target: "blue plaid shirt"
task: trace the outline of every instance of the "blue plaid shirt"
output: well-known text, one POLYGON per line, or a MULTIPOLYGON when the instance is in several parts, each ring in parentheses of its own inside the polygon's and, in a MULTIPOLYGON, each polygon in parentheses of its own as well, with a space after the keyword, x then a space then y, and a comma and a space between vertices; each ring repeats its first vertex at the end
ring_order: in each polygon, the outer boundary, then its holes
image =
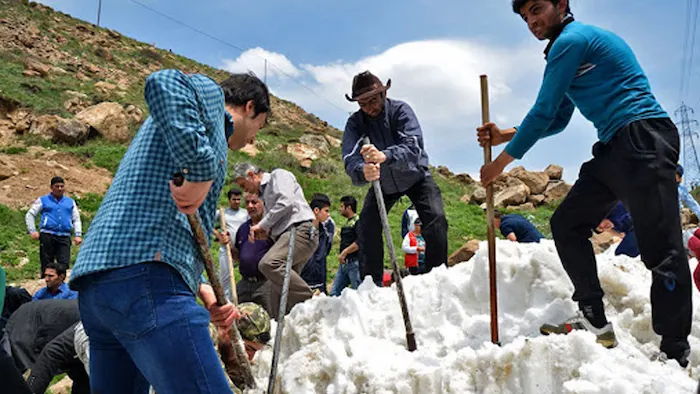
POLYGON ((217 201, 225 180, 227 157, 226 134, 232 133, 233 125, 229 114, 225 111, 223 91, 215 81, 203 75, 190 75, 174 70, 163 70, 152 74, 146 79, 145 96, 150 114, 134 138, 121 162, 113 181, 87 233, 71 275, 70 284, 74 285, 78 279, 97 272, 153 261, 162 261, 176 268, 195 295, 204 270, 186 216, 178 211, 169 191, 169 183, 174 173, 181 172, 188 181, 215 181, 199 210, 205 234, 212 234, 217 201))

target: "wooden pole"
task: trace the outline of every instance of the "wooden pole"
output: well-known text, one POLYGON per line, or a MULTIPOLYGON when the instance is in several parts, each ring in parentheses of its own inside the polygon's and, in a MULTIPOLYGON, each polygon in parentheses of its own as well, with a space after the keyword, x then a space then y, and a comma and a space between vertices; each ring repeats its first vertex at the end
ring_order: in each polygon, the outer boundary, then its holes
MULTIPOLYGON (((219 348, 222 360, 224 361, 226 371, 234 384, 238 387, 256 388, 256 383, 252 373, 249 361, 243 340, 238 329, 236 321, 234 322, 229 330, 230 343, 219 343, 219 348), (229 354, 233 352, 233 357, 229 354)), ((194 239, 203 262, 208 278, 216 297, 217 305, 222 306, 227 303, 223 289, 217 274, 214 269, 213 260, 210 253, 207 238, 197 213, 186 215, 193 234, 194 239)), ((173 183, 177 186, 181 186, 184 181, 184 176, 178 173, 173 176, 173 183)))
MULTIPOLYGON (((497 293, 496 268, 496 247, 495 242, 493 182, 486 187, 487 221, 487 234, 488 246, 490 297, 491 327, 491 337, 492 343, 499 344, 497 293)), ((480 75, 481 89, 482 124, 490 123, 489 105, 488 82, 487 75, 480 75)), ((487 164, 492 161, 491 145, 489 141, 484 147, 484 163, 487 164)))
MULTIPOLYGON (((385 239, 391 262, 402 314, 406 332, 407 349, 412 352, 416 350, 417 346, 411 322, 406 299, 398 266, 387 214, 380 182, 379 180, 371 181, 373 188, 382 224, 385 239)), ((365 136, 363 139, 363 145, 370 145, 369 137, 365 136)))
MULTIPOLYGON (((231 289, 232 303, 237 306, 238 304, 237 292, 234 273, 233 260, 231 248, 230 243, 225 245, 228 265, 230 276, 230 283, 231 289)), ((221 227, 222 231, 227 231, 225 215, 225 209, 220 207, 220 219, 221 227)), ((236 234, 230 235, 235 238, 236 234)))

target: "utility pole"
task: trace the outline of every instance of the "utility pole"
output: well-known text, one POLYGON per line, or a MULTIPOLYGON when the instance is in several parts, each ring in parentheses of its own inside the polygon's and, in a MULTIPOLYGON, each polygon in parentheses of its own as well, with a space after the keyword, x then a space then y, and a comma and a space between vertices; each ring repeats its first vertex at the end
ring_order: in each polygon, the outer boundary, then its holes
POLYGON ((103 0, 98 0, 98 5, 97 22, 97 26, 100 27, 101 8, 102 1, 103 0))
POLYGON ((694 115, 693 109, 681 102, 681 106, 675 111, 675 115, 680 118, 678 125, 681 131, 681 158, 684 169, 683 184, 691 190, 700 184, 700 161, 695 144, 698 133, 692 130, 691 126, 697 126, 698 122, 694 119, 690 119, 690 116, 694 115))

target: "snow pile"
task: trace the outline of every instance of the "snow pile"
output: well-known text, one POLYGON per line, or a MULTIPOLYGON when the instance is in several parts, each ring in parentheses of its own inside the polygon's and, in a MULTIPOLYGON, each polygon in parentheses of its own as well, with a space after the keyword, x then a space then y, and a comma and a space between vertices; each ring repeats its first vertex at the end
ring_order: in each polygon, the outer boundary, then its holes
MULTIPOLYGON (((649 360, 658 350, 659 339, 652 330, 649 297, 650 275, 639 260, 606 253, 598 256, 598 268, 604 290, 608 318, 613 322, 620 345, 611 351, 597 344, 593 335, 586 332, 576 332, 566 336, 540 336, 538 328, 544 322, 557 322, 575 314, 576 306, 570 298, 573 288, 559 261, 553 242, 544 240, 541 244, 518 244, 502 240, 497 243, 500 346, 490 344, 490 325, 487 245, 483 243, 479 252, 472 260, 449 269, 442 267, 422 276, 404 278, 404 284, 418 348, 414 353, 405 350, 405 332, 395 288, 378 288, 367 279, 357 291, 346 289, 340 297, 317 297, 296 307, 286 318, 278 373, 283 393, 625 393, 694 393, 700 368, 700 297, 694 289, 695 319, 690 340, 693 350, 690 369, 681 369, 675 361, 663 363, 649 360)), ((256 356, 254 370, 259 388, 250 392, 262 392, 266 389, 272 354, 270 346, 256 356)), ((698 263, 692 259, 691 270, 698 263)))

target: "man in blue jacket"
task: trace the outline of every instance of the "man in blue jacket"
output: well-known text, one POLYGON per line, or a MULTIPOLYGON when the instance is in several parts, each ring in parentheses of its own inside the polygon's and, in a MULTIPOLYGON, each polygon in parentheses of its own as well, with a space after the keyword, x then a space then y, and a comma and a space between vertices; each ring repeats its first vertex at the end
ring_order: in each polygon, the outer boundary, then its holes
POLYGON ((494 226, 499 229, 502 235, 507 239, 513 242, 524 243, 538 243, 544 237, 536 227, 528 220, 522 216, 517 214, 510 214, 506 215, 501 212, 497 211, 494 216, 494 226))
MULTIPOLYGON (((421 127, 411 107, 405 102, 387 98, 386 91, 391 85, 390 79, 385 87, 373 73, 366 71, 355 76, 352 85, 352 96, 345 95, 349 101, 358 102, 360 109, 351 115, 346 124, 342 145, 342 151, 345 168, 354 185, 361 186, 375 180, 380 181, 387 212, 404 194, 410 198, 424 226, 423 231, 427 246, 426 263, 426 272, 437 266, 447 263, 447 223, 444 212, 441 193, 430 173, 428 155, 424 148, 421 127), (372 145, 363 146, 363 139, 367 135, 372 145)), ((382 286, 383 268, 383 253, 382 226, 373 188, 369 188, 360 216, 360 227, 358 241, 361 278, 371 275, 377 286, 382 286)))
POLYGON ((65 185, 63 178, 56 176, 51 179, 51 193, 37 199, 25 215, 25 224, 32 239, 40 241, 40 256, 41 274, 43 275, 48 264, 54 262, 68 269, 70 261, 71 233, 76 233, 73 242, 78 246, 82 241, 82 225, 77 205, 71 198, 64 195, 65 185), (36 230, 36 215, 40 213, 40 231, 36 230))
POLYGON ((674 359, 683 367, 687 366, 690 347, 687 340, 692 323, 691 277, 682 242, 675 169, 679 154, 679 134, 674 124, 651 92, 648 80, 630 47, 618 36, 608 31, 574 21, 567 0, 513 0, 513 10, 522 17, 535 37, 549 42, 545 51, 546 65, 542 86, 535 104, 519 126, 503 131, 491 122, 478 128, 480 144, 510 142, 493 162, 481 168, 481 180, 484 185, 490 184, 514 159, 520 159, 539 139, 561 132, 569 122, 575 107, 596 126, 599 141, 592 147, 593 158, 582 165, 577 181, 551 218, 551 229, 560 259, 574 286, 573 300, 579 303, 579 315, 565 322, 541 326, 542 334, 559 333, 566 334, 572 329, 585 329, 593 332, 603 346, 612 347, 617 344, 612 325, 606 320, 594 253, 589 239, 592 229, 596 228, 619 200, 630 209, 643 262, 652 272, 651 298, 653 330, 662 337, 659 355, 674 359))

